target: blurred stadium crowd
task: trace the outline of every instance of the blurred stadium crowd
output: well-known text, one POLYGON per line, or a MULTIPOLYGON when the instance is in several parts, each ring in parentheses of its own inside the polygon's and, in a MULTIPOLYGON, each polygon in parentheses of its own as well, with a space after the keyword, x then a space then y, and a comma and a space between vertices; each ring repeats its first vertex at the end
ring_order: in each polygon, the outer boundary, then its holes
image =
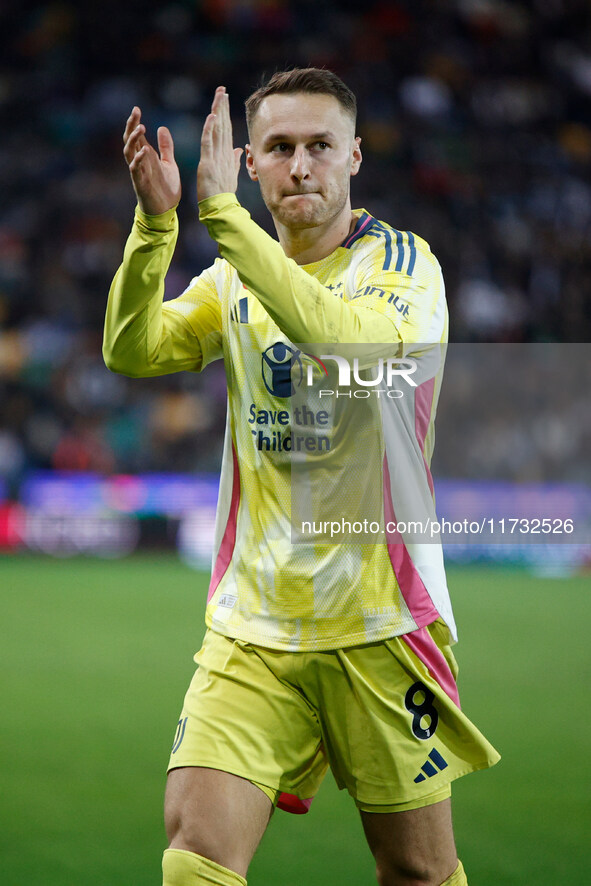
MULTIPOLYGON (((327 66, 339 73, 358 95, 364 166, 353 184, 354 204, 402 229, 411 229, 429 241, 443 268, 449 296, 453 342, 586 342, 591 333, 591 6, 587 0, 364 0, 177 0, 173 2, 77 3, 67 0, 39 4, 5 0, 0 7, 1 58, 0 67, 0 179, 4 205, 0 227, 0 476, 14 496, 26 471, 37 468, 110 472, 216 470, 225 415, 223 366, 211 366, 204 375, 133 381, 110 374, 103 366, 100 347, 106 296, 131 223, 134 201, 121 150, 121 134, 132 105, 140 105, 152 139, 160 123, 171 128, 184 181, 179 244, 167 283, 167 297, 176 295, 217 253, 197 221, 194 188, 201 126, 216 86, 222 82, 230 93, 237 145, 246 143, 242 103, 265 73, 295 65, 327 66)), ((569 413, 570 428, 581 424, 567 457, 580 463, 591 433, 578 400, 569 413)), ((464 408, 479 420, 482 444, 487 442, 486 422, 503 420, 474 389, 464 408)), ((256 186, 243 180, 238 197, 268 231, 271 227, 256 186)), ((557 433, 545 470, 564 462, 564 434, 557 433)), ((522 460, 525 479, 532 476, 527 455, 522 460)), ((540 440, 548 451, 549 437, 541 431, 540 440)))

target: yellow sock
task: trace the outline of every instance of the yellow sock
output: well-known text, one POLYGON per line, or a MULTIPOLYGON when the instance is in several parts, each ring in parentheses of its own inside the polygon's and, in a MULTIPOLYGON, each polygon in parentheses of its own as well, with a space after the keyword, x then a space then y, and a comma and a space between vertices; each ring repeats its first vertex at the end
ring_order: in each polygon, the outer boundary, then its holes
POLYGON ((247 881, 236 873, 210 860, 190 851, 177 849, 168 849, 164 852, 162 865, 163 871, 163 886, 207 886, 247 886, 247 881))
POLYGON ((468 886, 466 875, 462 863, 458 859, 458 866, 452 875, 441 884, 441 886, 468 886))

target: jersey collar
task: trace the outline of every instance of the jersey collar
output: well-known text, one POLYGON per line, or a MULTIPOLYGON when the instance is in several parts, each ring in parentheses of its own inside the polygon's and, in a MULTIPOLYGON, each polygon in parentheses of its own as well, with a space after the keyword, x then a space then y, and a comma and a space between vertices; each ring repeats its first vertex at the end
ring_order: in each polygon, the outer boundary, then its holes
POLYGON ((339 246, 343 248, 349 248, 369 231, 374 225, 376 221, 367 211, 362 210, 358 219, 352 232, 348 234, 344 241, 339 246))

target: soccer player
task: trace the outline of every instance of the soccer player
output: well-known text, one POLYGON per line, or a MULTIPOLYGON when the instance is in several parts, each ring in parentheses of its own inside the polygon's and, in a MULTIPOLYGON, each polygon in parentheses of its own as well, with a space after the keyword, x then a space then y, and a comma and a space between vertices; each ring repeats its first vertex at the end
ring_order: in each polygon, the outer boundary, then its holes
POLYGON ((350 179, 361 166, 360 140, 355 134, 356 101, 348 87, 330 71, 309 68, 277 73, 247 100, 246 168, 272 215, 279 242, 264 233, 235 198, 242 150, 233 146, 228 94, 219 86, 203 130, 197 181, 200 217, 222 256, 198 276, 178 298, 163 303, 164 279, 174 251, 181 186, 169 130, 158 129, 158 152, 148 142, 139 107, 132 110, 124 132, 124 153, 138 200, 133 228, 110 292, 105 325, 104 358, 111 370, 135 377, 185 370, 200 371, 212 360, 224 358, 228 387, 228 414, 206 632, 172 745, 165 805, 169 846, 163 857, 164 885, 244 884, 248 867, 275 806, 294 812, 305 811, 330 765, 339 787, 347 789, 357 806, 382 886, 458 886, 467 882, 455 849, 451 818, 451 780, 495 763, 499 755, 460 709, 451 648, 456 636, 440 546, 401 536, 395 526, 373 544, 342 538, 291 542, 292 468, 304 464, 313 499, 330 481, 337 490, 377 489, 382 518, 392 524, 418 500, 433 500, 429 466, 442 360, 411 382, 401 399, 374 396, 362 413, 346 397, 289 408, 304 379, 323 369, 342 344, 370 344, 379 353, 413 358, 429 344, 440 345, 447 338, 447 315, 441 271, 426 242, 350 207, 350 179), (357 477, 367 450, 367 477, 357 477))

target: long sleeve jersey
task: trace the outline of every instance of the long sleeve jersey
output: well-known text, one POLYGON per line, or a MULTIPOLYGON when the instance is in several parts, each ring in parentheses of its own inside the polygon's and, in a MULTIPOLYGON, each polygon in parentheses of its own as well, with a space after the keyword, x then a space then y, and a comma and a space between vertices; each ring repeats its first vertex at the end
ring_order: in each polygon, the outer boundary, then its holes
POLYGON ((446 583, 441 545, 425 519, 424 536, 407 530, 412 518, 433 515, 433 486, 429 468, 447 332, 447 312, 441 268, 426 243, 414 234, 395 230, 360 209, 354 231, 328 257, 300 267, 253 220, 232 194, 221 194, 200 202, 200 217, 219 246, 220 258, 193 280, 179 297, 163 303, 164 279, 174 251, 178 227, 175 211, 149 217, 137 209, 133 228, 109 295, 103 352, 109 368, 137 378, 184 370, 201 372, 212 360, 224 359, 228 391, 228 412, 206 621, 215 631, 267 647, 297 651, 331 649, 371 642, 406 633, 442 617, 455 639, 455 628, 446 583), (365 503, 380 528, 370 540, 347 534, 348 516, 358 518, 365 503), (390 397, 387 373, 403 357, 416 372, 409 383, 398 375, 398 393, 390 397), (336 540, 326 536, 326 527, 337 512, 345 527, 336 540))

